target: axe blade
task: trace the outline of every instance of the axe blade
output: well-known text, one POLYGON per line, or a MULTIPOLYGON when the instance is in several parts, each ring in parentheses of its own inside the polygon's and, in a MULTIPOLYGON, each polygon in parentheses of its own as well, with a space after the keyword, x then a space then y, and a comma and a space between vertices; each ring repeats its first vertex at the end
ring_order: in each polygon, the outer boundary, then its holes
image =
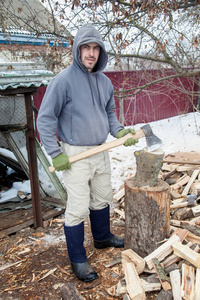
POLYGON ((161 147, 163 144, 162 140, 155 135, 152 130, 149 124, 147 124, 143 126, 140 128, 144 131, 145 135, 146 142, 148 151, 151 152, 161 147))

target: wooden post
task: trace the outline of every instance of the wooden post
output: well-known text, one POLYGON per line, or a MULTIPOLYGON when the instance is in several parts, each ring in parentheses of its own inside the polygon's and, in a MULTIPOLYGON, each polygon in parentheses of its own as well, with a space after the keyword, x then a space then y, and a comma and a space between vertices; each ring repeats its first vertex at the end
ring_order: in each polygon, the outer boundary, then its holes
POLYGON ((29 167, 29 171, 31 187, 32 203, 34 222, 34 226, 35 228, 42 227, 43 225, 42 214, 41 201, 39 189, 39 183, 37 169, 37 158, 35 140, 35 134, 33 120, 33 116, 32 105, 31 101, 32 93, 28 92, 27 92, 25 93, 24 94, 25 98, 26 114, 28 129, 26 132, 26 145, 28 156, 29 167))
POLYGON ((125 247, 126 249, 130 248, 142 257, 144 257, 154 251, 158 246, 158 242, 168 237, 170 232, 170 192, 169 185, 165 182, 159 179, 156 186, 152 187, 137 187, 134 182, 134 178, 129 178, 125 183, 125 247))

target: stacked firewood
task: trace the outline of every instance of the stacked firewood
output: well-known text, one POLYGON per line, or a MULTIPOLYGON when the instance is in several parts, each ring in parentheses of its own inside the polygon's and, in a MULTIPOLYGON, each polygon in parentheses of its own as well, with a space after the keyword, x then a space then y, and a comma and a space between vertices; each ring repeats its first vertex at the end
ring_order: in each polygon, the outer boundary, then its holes
MULTIPOLYGON (((116 286, 112 287, 108 291, 112 296, 121 297, 125 300, 131 299, 146 299, 148 292, 156 291, 155 296, 155 300, 168 299, 174 299, 179 300, 183 299, 192 300, 196 300, 200 299, 200 166, 186 165, 164 163, 160 172, 159 177, 168 183, 170 187, 171 202, 170 205, 170 237, 160 243, 154 251, 144 258, 141 257, 131 249, 124 250, 121 254, 121 261, 123 269, 123 277, 116 286)), ((125 222, 124 205, 124 189, 122 189, 114 196, 114 200, 118 203, 118 208, 113 209, 118 216, 120 220, 114 222, 117 226, 121 225, 125 222)))

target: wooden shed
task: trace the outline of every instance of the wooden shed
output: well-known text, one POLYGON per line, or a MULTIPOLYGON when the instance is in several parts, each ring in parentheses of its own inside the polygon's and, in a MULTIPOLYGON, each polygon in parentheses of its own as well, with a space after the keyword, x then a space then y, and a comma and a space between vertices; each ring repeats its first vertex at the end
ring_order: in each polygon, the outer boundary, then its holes
MULTIPOLYGON (((35 124, 35 118, 33 96, 37 91, 38 87, 46 86, 50 80, 55 75, 50 71, 46 70, 44 64, 32 63, 12 63, 0 63, 0 147, 8 149, 13 152, 22 169, 29 179, 31 188, 32 216, 26 221, 10 225, 5 228, 3 235, 9 234, 15 232, 19 229, 33 224, 35 228, 43 226, 43 221, 51 215, 53 216, 58 215, 64 211, 67 198, 67 194, 56 174, 51 174, 48 169, 50 163, 41 146, 36 137, 35 124), (54 204, 54 208, 48 209, 43 214, 43 203, 54 204), (45 183, 48 182, 47 187, 45 183)), ((0 159, 4 164, 8 158, 0 154, 0 159)), ((5 219, 9 212, 5 212, 4 220, 4 224, 0 224, 0 229, 5 223, 5 219)), ((7 218, 12 220, 11 215, 7 218)), ((0 235, 1 238, 1 230, 0 235)))

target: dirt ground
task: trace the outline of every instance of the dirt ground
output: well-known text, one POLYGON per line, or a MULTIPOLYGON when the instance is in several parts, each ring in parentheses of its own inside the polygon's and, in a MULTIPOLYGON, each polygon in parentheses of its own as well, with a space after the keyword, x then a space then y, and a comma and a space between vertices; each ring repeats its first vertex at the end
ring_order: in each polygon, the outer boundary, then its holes
MULTIPOLYGON (((108 293, 108 289, 117 284, 120 279, 124 277, 121 262, 111 267, 107 267, 106 264, 118 258, 124 249, 109 248, 101 250, 94 249, 89 220, 85 222, 85 247, 89 261, 100 277, 92 282, 86 283, 79 281, 72 273, 68 256, 67 251, 63 228, 63 215, 51 221, 49 225, 45 228, 36 229, 28 227, 13 235, 8 236, 0 241, 0 299, 46 299, 52 299, 57 300, 61 299, 60 287, 67 282, 73 282, 78 291, 86 300, 93 299, 111 299, 123 299, 123 297, 113 297, 108 293)), ((168 155, 167 159, 173 160, 174 159, 194 161, 200 161, 200 153, 191 152, 189 153, 176 153, 168 155)), ((120 217, 111 212, 111 224, 112 232, 117 235, 124 235, 124 227, 113 226, 113 221, 120 217)), ((147 300, 154 299, 158 293, 147 293, 147 300)))

